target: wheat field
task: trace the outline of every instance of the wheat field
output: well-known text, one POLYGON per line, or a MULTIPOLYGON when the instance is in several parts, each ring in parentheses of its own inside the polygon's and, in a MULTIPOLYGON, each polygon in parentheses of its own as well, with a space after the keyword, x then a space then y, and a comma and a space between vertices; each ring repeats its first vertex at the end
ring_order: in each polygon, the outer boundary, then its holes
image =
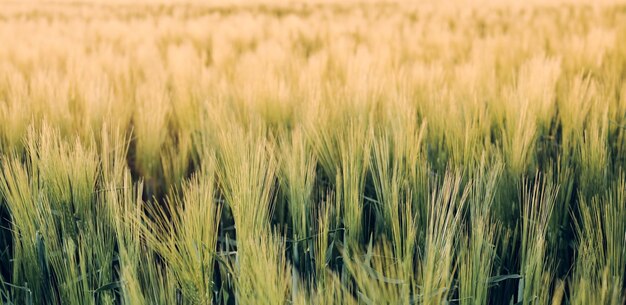
POLYGON ((43 1, 43 2, 0 1, 0 305, 182 304, 368 304, 440 305, 519 304, 625 305, 626 301, 626 5, 615 1, 427 1, 217 2, 43 1))

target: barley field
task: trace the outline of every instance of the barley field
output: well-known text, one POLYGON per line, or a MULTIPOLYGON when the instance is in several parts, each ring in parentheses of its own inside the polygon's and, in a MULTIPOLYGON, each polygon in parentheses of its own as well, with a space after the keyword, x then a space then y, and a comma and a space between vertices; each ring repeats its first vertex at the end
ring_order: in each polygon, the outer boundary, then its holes
POLYGON ((525 305, 531 304, 624 305, 626 301, 626 4, 615 1, 433 1, 213 2, 0 1, 0 304, 5 305, 280 304, 525 305))

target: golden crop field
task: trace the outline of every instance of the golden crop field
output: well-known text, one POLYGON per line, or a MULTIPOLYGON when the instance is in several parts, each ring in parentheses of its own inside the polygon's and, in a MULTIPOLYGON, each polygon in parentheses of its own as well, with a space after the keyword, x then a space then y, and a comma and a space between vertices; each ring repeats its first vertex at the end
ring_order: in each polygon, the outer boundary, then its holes
POLYGON ((615 1, 396 1, 249 2, 11 1, 0 0, 0 305, 259 304, 476 305, 483 304, 624 305, 626 299, 626 5, 615 1))

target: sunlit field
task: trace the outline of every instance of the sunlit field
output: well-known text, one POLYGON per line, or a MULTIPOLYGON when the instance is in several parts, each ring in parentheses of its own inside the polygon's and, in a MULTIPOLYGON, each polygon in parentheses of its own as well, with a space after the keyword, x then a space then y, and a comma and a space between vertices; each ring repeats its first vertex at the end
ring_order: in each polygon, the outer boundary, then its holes
POLYGON ((626 5, 607 1, 495 1, 395 2, 367 1, 281 2, 277 0, 261 3, 137 3, 117 1, 0 2, 0 305, 262 304, 517 305, 539 304, 624 305, 626 296, 626 5))

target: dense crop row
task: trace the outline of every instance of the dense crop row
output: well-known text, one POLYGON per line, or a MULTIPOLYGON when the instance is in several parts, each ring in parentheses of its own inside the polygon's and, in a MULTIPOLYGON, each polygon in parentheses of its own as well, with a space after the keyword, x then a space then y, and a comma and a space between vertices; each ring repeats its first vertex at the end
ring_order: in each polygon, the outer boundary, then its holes
POLYGON ((625 304, 626 288, 626 7, 614 4, 498 4, 470 5, 387 3, 251 4, 213 6, 194 4, 101 4, 88 2, 35 4, 8 2, 0 6, 0 304, 459 304, 625 304))

